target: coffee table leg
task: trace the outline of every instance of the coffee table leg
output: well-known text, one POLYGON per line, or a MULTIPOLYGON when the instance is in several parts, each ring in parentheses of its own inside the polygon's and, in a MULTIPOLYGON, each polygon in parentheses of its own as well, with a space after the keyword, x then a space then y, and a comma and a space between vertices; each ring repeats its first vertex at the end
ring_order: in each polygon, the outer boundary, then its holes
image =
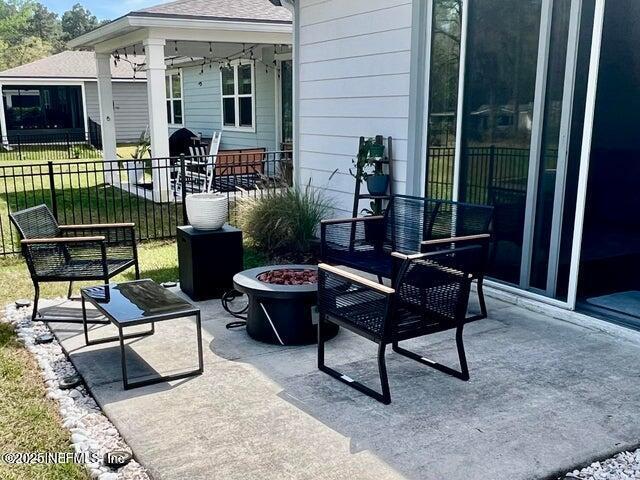
POLYGON ((86 309, 85 298, 83 294, 81 293, 82 316, 85 340, 85 344, 88 345, 90 344, 88 336, 88 326, 87 322, 86 309))
POLYGON ((129 384, 128 382, 126 360, 125 349, 123 330, 121 326, 118 329, 119 334, 119 338, 121 353, 121 362, 122 374, 123 386, 125 390, 129 390, 129 384))
POLYGON ((199 311, 196 314, 196 325, 197 341, 198 355, 199 367, 198 372, 200 375, 203 371, 203 348, 202 343, 201 320, 201 315, 199 311))

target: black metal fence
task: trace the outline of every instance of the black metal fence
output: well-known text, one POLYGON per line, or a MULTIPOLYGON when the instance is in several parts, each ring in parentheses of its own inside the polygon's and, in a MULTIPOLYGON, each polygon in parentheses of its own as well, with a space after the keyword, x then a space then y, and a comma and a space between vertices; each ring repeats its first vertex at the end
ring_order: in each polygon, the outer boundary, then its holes
POLYGON ((91 122, 95 125, 89 123, 89 132, 40 133, 36 134, 24 133, 12 133, 6 137, 0 145, 0 161, 38 161, 84 159, 101 158, 101 136, 99 123, 91 122))
POLYGON ((292 186, 293 165, 291 152, 260 152, 249 154, 223 154, 213 157, 193 157, 159 158, 139 160, 52 162, 29 164, 0 165, 0 255, 20 253, 19 237, 8 217, 9 212, 45 203, 50 207, 60 224, 135 222, 138 239, 142 240, 174 238, 177 226, 186 223, 185 199, 188 194, 209 191, 223 193, 228 198, 230 223, 236 223, 236 201, 242 198, 254 197, 292 186))
MULTIPOLYGON (((490 146, 466 148, 460 180, 465 200, 473 203, 488 204, 492 203, 491 192, 497 190, 526 192, 528 174, 530 150, 525 148, 518 148, 490 146)), ((427 196, 432 198, 445 199, 451 199, 453 191, 455 148, 449 147, 431 147, 429 151, 427 169, 427 196)), ((543 160, 543 165, 554 165, 558 154, 557 149, 548 149, 543 160)))

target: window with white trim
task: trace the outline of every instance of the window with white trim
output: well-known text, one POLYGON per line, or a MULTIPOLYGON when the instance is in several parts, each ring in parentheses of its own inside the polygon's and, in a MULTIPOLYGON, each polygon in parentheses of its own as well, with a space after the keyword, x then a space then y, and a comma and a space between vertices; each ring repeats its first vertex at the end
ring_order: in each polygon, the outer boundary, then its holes
POLYGON ((247 130, 254 131, 255 104, 254 97, 254 66, 253 62, 249 63, 242 62, 233 64, 229 66, 222 67, 221 72, 221 83, 222 115, 223 129, 228 130, 247 130))
POLYGON ((167 115, 169 125, 175 125, 182 126, 183 124, 182 80, 180 71, 167 72, 165 79, 166 81, 167 115))

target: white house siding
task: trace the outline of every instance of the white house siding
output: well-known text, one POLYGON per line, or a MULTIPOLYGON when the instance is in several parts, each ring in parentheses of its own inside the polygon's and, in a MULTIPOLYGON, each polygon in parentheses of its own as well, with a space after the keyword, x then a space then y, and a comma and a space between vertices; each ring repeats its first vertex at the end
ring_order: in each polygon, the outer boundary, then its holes
MULTIPOLYGON (((222 124, 219 65, 215 64, 210 69, 207 65, 201 75, 201 66, 182 68, 183 82, 184 127, 196 133, 201 133, 205 137, 211 137, 214 130, 222 130, 220 149, 230 149, 264 147, 268 150, 276 150, 275 111, 275 76, 273 68, 268 69, 260 62, 255 63, 255 72, 256 132, 240 132, 224 130, 222 124)), ((263 50, 263 61, 268 65, 272 65, 273 59, 273 49, 266 46, 263 50)), ((170 126, 170 133, 180 127, 170 126)))
MULTIPOLYGON (((117 142, 121 143, 136 142, 149 123, 147 97, 146 82, 113 82, 113 95, 115 111, 116 135, 117 142)), ((85 82, 85 89, 87 113, 90 118, 99 123, 100 119, 97 86, 97 82, 85 82)))
POLYGON ((377 134, 393 138, 393 162, 396 193, 405 192, 409 103, 409 83, 411 36, 411 0, 299 0, 299 155, 300 181, 305 185, 310 179, 313 186, 326 189, 328 196, 334 200, 337 210, 350 212, 353 200, 354 179, 348 174, 352 159, 356 156, 359 136, 373 136, 377 134), (337 168, 337 173, 328 179, 337 168))

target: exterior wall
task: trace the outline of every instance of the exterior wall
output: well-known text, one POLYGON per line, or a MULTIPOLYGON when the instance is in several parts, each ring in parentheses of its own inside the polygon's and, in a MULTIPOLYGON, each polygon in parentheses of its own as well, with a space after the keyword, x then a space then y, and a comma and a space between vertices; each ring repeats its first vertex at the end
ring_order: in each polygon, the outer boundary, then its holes
MULTIPOLYGON (((124 143, 136 142, 149 123, 148 112, 146 82, 113 82, 113 93, 117 142, 124 143)), ((100 124, 100 118, 97 86, 97 82, 85 82, 85 91, 87 116, 100 124)))
MULTIPOLYGON (((255 69, 255 115, 256 132, 239 132, 224 130, 222 126, 221 98, 220 87, 220 73, 219 66, 215 64, 211 68, 205 67, 203 75, 200 66, 182 68, 183 86, 183 97, 184 127, 207 138, 211 137, 214 131, 222 130, 220 149, 230 149, 264 147, 268 150, 277 150, 276 140, 275 121, 276 110, 275 105, 275 74, 273 69, 267 69, 261 62, 256 62, 255 69)), ((273 49, 266 46, 263 50, 263 61, 270 65, 273 60, 273 49)), ((170 126, 170 133, 182 127, 170 126)))
POLYGON ((411 0, 300 0, 298 8, 298 54, 299 62, 298 102, 299 181, 305 186, 310 179, 313 186, 325 189, 339 211, 350 214, 353 200, 354 179, 348 174, 351 163, 357 153, 359 137, 380 135, 393 137, 393 149, 395 192, 404 193, 407 167, 407 143, 408 131, 412 6, 411 0), (328 179, 337 168, 337 173, 328 179))

